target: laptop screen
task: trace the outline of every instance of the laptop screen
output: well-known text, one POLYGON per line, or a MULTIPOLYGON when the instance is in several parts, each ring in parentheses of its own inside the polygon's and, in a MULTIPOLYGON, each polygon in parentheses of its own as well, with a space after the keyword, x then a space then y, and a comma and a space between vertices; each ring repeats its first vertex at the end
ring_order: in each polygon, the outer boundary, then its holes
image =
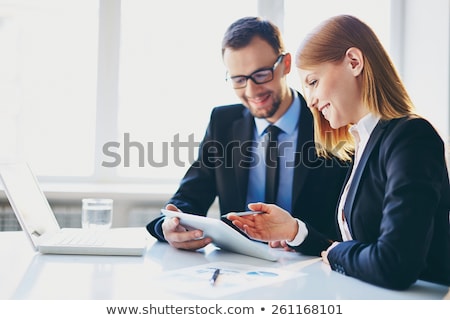
POLYGON ((12 164, 0 164, 0 175, 9 201, 23 230, 27 233, 36 248, 37 242, 37 238, 45 233, 57 231, 60 227, 50 206, 45 196, 40 187, 36 178, 28 164, 24 163, 16 163, 12 164))

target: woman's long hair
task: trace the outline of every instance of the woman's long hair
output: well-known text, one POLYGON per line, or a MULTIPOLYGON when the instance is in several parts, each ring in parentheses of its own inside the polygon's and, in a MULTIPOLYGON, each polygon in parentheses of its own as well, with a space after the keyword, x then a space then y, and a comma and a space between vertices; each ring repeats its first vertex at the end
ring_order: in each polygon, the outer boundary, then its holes
MULTIPOLYGON (((381 117, 381 119, 391 119, 406 116, 414 113, 414 106, 403 84, 393 63, 376 35, 370 27, 356 17, 345 15, 339 15, 331 18, 323 22, 307 36, 298 49, 296 55, 296 67, 303 69, 309 69, 326 62, 342 62, 348 49, 352 47, 358 48, 363 53, 364 65, 362 72, 362 101, 368 108, 370 112, 381 117)), ((331 128, 329 123, 317 109, 313 107, 312 111, 314 116, 316 145, 319 155, 326 156, 332 154, 347 161, 351 155, 353 147, 353 141, 347 126, 336 129, 331 128)))

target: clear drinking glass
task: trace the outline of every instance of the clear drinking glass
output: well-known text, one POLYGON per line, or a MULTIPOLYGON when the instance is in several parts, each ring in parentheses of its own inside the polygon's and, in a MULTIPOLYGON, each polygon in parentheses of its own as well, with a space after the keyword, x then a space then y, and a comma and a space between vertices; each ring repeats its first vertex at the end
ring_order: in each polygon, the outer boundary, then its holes
POLYGON ((113 199, 95 199, 92 198, 88 199, 82 199, 82 228, 94 228, 105 229, 110 228, 112 224, 113 210, 113 199))

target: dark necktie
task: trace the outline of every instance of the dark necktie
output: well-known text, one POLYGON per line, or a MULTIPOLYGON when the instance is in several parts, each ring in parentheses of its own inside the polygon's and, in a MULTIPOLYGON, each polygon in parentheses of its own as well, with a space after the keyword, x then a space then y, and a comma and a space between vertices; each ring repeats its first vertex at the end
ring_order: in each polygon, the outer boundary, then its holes
POLYGON ((266 151, 266 173, 265 196, 265 203, 275 203, 277 195, 278 187, 278 177, 279 173, 278 166, 278 148, 277 137, 281 130, 277 126, 269 125, 266 130, 268 135, 266 151))

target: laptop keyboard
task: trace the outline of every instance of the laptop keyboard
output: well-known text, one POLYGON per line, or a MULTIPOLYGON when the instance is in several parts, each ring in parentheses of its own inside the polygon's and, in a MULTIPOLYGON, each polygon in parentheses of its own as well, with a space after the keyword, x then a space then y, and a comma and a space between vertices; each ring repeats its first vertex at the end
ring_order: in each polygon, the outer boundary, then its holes
POLYGON ((98 246, 104 244, 105 240, 101 233, 95 232, 78 232, 82 230, 77 230, 77 232, 63 232, 55 236, 55 241, 58 245, 79 246, 98 246))

